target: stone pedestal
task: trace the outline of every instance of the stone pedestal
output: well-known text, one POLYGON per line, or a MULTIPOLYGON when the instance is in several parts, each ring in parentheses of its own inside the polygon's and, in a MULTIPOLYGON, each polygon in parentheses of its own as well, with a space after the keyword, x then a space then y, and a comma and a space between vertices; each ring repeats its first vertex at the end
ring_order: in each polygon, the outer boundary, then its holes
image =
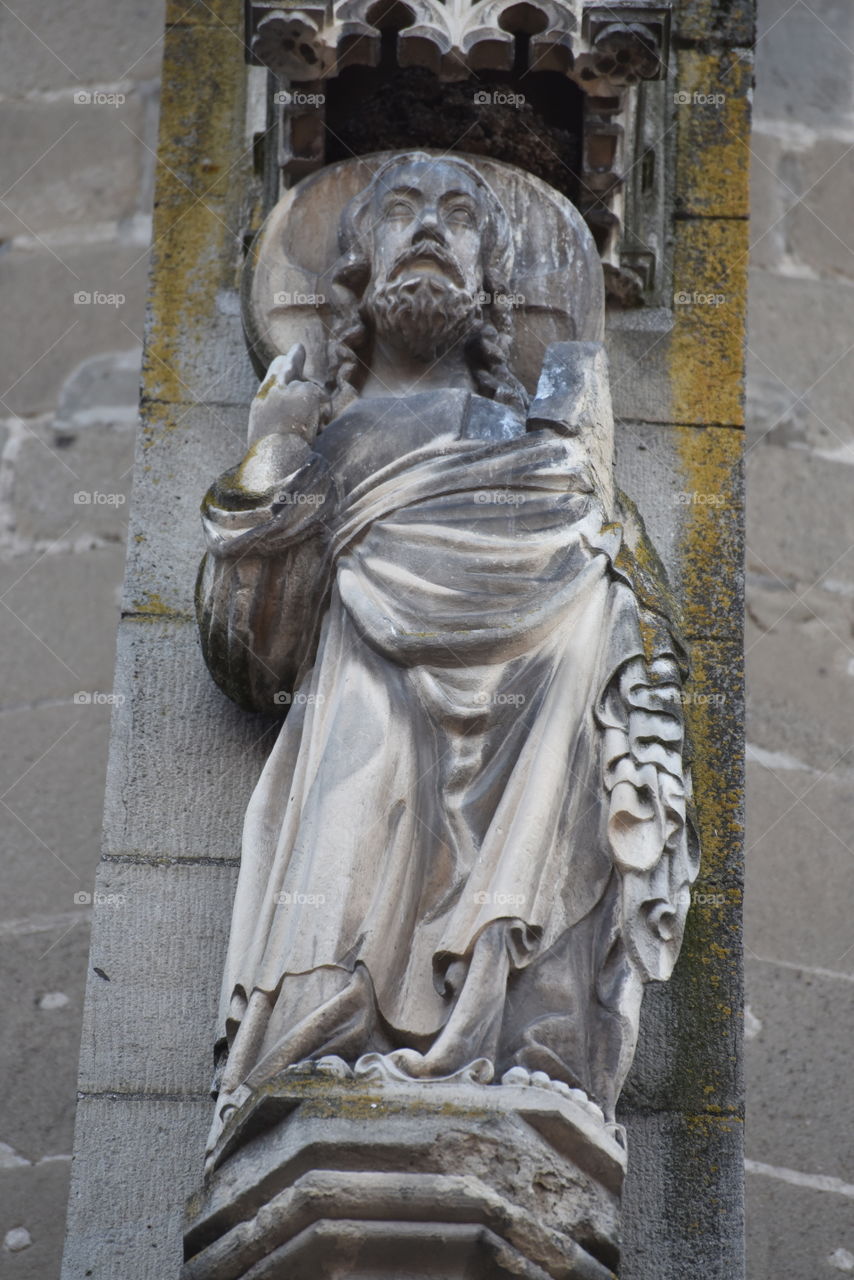
POLYGON ((626 1155, 615 1134, 583 1106, 548 1089, 534 1086, 457 1084, 398 1084, 329 1080, 316 1076, 291 1078, 248 1100, 230 1121, 221 1138, 204 1189, 188 1201, 182 1280, 375 1280, 498 1280, 501 1276, 535 1280, 608 1280, 618 1262, 619 1205, 626 1155))

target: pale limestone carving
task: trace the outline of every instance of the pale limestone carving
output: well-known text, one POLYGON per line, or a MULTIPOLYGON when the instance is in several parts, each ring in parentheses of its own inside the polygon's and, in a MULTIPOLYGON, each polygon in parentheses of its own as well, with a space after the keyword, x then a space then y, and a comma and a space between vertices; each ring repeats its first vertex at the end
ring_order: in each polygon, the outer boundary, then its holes
MULTIPOLYGON (((557 71, 577 79, 582 88, 604 93, 661 75, 669 33, 669 6, 628 0, 622 4, 582 3, 578 0, 531 0, 523 6, 515 0, 404 0, 395 22, 398 65, 427 67, 446 81, 466 78, 473 73, 512 70, 516 54, 516 35, 526 36, 527 68, 543 71, 557 71)), ((391 15, 372 0, 326 0, 322 3, 282 3, 278 0, 251 0, 249 36, 253 57, 281 76, 300 82, 329 78, 350 65, 375 66, 380 62, 382 32, 391 15)))
POLYGON ((313 1280, 354 1275, 412 1280, 466 1280, 485 1275, 492 1280, 613 1280, 619 1231, 619 1193, 627 1160, 623 1147, 583 1105, 551 1091, 512 1083, 499 1089, 467 1084, 425 1087, 408 1081, 355 1087, 316 1076, 288 1079, 274 1094, 255 1098, 232 1129, 220 1173, 192 1203, 182 1280, 279 1280, 313 1280))
POLYGON ((636 516, 612 486, 613 424, 601 331, 602 271, 586 227, 567 201, 501 164, 417 154, 376 161, 368 182, 364 160, 306 183, 326 204, 291 195, 261 243, 249 303, 251 336, 274 359, 251 410, 247 457, 213 486, 202 505, 208 551, 199 577, 198 608, 204 652, 216 681, 243 705, 289 713, 249 805, 223 992, 219 1093, 209 1151, 221 1161, 256 1099, 309 1067, 341 1082, 550 1089, 614 1129, 614 1107, 634 1051, 643 985, 669 976, 678 953, 698 852, 690 818, 681 693, 685 662, 661 568, 636 516), (519 341, 562 260, 565 297, 549 309, 538 379, 531 376, 537 332, 519 341), (305 345, 291 344, 294 323, 314 305, 315 322, 305 345), (342 211, 337 257, 327 239, 331 211, 342 211), (534 299, 513 296, 519 278, 534 280, 534 299), (546 243, 539 278, 527 248, 546 243), (525 223, 507 216, 525 190, 525 223), (288 289, 301 271, 306 293, 288 289), (544 232, 560 217, 557 242, 544 232))
MULTIPOLYGON (((569 71, 573 64, 573 34, 580 28, 580 0, 536 0, 522 12, 516 0, 409 0, 404 25, 398 36, 398 57, 400 66, 424 66, 448 80, 466 78, 471 71, 513 68, 516 30, 531 32, 530 63, 545 70, 569 71)), ((289 7, 264 3, 254 6, 256 24, 251 46, 254 56, 280 74, 300 81, 332 76, 348 65, 378 65, 381 49, 381 14, 370 0, 341 0, 334 4, 307 4, 289 7)))

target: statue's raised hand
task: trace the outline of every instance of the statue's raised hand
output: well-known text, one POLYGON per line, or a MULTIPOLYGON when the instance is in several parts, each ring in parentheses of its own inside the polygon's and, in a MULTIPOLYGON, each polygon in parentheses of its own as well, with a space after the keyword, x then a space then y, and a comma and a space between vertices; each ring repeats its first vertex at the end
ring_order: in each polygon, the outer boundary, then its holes
POLYGON ((286 353, 273 360, 250 408, 248 439, 250 445, 265 436, 273 434, 297 434, 310 444, 318 430, 322 411, 328 396, 318 383, 304 377, 305 347, 299 342, 286 353))

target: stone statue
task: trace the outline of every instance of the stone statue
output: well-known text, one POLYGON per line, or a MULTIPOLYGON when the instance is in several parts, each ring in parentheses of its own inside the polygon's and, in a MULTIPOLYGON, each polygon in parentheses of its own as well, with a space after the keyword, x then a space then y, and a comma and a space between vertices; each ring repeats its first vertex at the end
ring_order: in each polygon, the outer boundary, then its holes
POLYGON ((643 984, 668 977, 677 956, 698 859, 685 757, 681 690, 687 667, 660 565, 633 510, 613 488, 611 411, 604 350, 596 341, 550 344, 533 398, 513 369, 519 314, 512 291, 515 230, 499 196, 473 162, 418 153, 390 158, 344 210, 334 270, 326 379, 307 377, 299 343, 273 361, 250 410, 248 454, 210 488, 202 506, 207 548, 196 595, 203 650, 214 679, 243 706, 288 714, 249 804, 224 983, 213 1151, 223 1127, 248 1098, 288 1072, 325 1072, 337 1079, 534 1083, 578 1099, 607 1126, 634 1053, 643 984))

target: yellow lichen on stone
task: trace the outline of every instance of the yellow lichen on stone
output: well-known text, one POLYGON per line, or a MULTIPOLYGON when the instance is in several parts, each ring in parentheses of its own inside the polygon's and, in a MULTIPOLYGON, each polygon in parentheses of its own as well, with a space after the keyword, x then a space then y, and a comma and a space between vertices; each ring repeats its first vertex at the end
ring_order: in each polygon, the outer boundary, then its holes
POLYGON ((744 220, 701 219, 677 222, 674 249, 674 325, 671 342, 671 404, 672 422, 743 426, 743 374, 748 228, 744 220))
MULTIPOLYGON (((234 54, 234 37, 228 30, 197 32, 191 29, 174 32, 167 43, 153 230, 151 312, 144 357, 144 398, 175 403, 200 399, 192 387, 194 371, 213 363, 208 355, 218 290, 236 288, 241 257, 241 188, 251 167, 251 157, 244 146, 240 127, 244 115, 245 66, 234 54)), ((212 387, 210 399, 218 398, 212 387)))
POLYGON ((710 428, 677 428, 674 438, 681 474, 681 489, 673 495, 679 511, 679 558, 683 595, 684 625, 689 636, 739 637, 741 630, 741 557, 743 434, 739 429, 710 428))
POLYGON ((749 211, 749 133, 752 57, 703 52, 689 48, 680 52, 675 100, 677 130, 676 201, 679 212, 726 218, 747 218, 749 211))
POLYGON ((135 611, 140 614, 155 617, 173 617, 178 615, 165 603, 157 592, 146 592, 142 598, 133 601, 135 611))
POLYGON ((165 19, 167 27, 178 26, 207 26, 216 28, 221 31, 225 25, 233 30, 236 39, 243 45, 244 14, 243 7, 232 0, 166 0, 166 8, 165 19))

